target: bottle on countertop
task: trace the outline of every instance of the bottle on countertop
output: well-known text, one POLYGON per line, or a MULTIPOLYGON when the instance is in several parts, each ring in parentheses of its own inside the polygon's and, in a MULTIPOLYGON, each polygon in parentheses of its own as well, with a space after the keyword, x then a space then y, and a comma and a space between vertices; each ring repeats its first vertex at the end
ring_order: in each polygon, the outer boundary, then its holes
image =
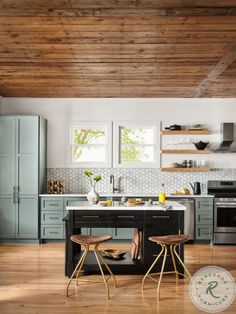
POLYGON ((165 188, 164 187, 164 183, 161 184, 162 187, 160 192, 159 193, 159 203, 165 203, 166 199, 165 188))
POLYGON ((126 201, 126 197, 123 195, 121 199, 121 205, 124 205, 126 201))

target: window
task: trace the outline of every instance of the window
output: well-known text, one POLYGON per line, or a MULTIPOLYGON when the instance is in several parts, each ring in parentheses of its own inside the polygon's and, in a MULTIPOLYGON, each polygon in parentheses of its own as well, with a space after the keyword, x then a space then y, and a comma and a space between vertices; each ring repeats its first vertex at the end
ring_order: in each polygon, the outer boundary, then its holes
POLYGON ((114 139, 115 166, 120 167, 157 167, 159 163, 158 145, 157 136, 159 128, 158 127, 158 123, 146 122, 116 122, 115 125, 115 141, 114 139))
POLYGON ((70 149, 69 147, 70 154, 69 158, 70 162, 70 166, 75 167, 111 167, 111 122, 86 122, 74 122, 70 124, 70 149))

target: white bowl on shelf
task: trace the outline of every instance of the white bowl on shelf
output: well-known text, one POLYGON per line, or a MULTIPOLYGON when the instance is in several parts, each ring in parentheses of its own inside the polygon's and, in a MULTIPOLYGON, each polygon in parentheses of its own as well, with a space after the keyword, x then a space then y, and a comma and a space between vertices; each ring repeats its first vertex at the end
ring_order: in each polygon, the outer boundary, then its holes
POLYGON ((177 168, 178 167, 178 163, 166 163, 162 166, 164 166, 164 168, 177 168))

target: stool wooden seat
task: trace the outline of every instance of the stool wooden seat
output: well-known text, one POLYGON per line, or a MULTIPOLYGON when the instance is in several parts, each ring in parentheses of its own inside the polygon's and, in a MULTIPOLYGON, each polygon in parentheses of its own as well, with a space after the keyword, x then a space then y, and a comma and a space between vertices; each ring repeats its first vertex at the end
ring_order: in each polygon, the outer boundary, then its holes
POLYGON ((72 241, 78 244, 85 245, 95 244, 105 242, 110 240, 113 238, 110 236, 98 236, 80 235, 72 235, 70 238, 72 241))
POLYGON ((172 244, 178 244, 186 242, 189 238, 187 235, 182 234, 178 234, 176 235, 158 236, 154 236, 147 238, 151 241, 161 244, 171 245, 172 244))
POLYGON ((144 288, 144 283, 146 278, 148 277, 153 280, 157 282, 158 282, 157 289, 157 298, 159 301, 160 297, 160 286, 163 274, 170 274, 174 273, 176 276, 176 283, 178 286, 178 278, 179 274, 185 276, 187 276, 184 274, 180 274, 177 269, 176 265, 175 256, 183 267, 188 277, 191 278, 191 276, 188 270, 184 264, 176 250, 176 247, 180 244, 185 242, 190 238, 186 235, 182 234, 174 234, 176 235, 156 236, 152 236, 148 238, 151 241, 156 243, 161 246, 161 251, 156 258, 145 275, 142 281, 142 291, 144 288), (167 254, 167 249, 169 246, 170 253, 172 260, 174 270, 172 271, 164 272, 164 270, 167 254), (161 267, 161 272, 151 273, 151 271, 161 256, 164 251, 162 266, 161 267), (157 280, 151 276, 159 274, 159 280, 157 280))
POLYGON ((77 244, 82 245, 86 248, 82 255, 69 280, 67 287, 66 295, 68 298, 69 292, 69 287, 72 280, 75 276, 76 282, 76 286, 78 286, 78 279, 83 266, 85 262, 87 256, 89 252, 90 246, 94 246, 92 249, 94 253, 97 262, 104 282, 107 290, 107 297, 109 300, 110 296, 109 286, 106 282, 112 277, 114 281, 116 288, 116 280, 111 270, 102 256, 98 250, 98 248, 99 244, 108 241, 112 239, 112 238, 113 237, 104 235, 105 236, 96 236, 82 235, 78 234, 80 235, 73 235, 70 237, 71 241, 72 241, 77 244), (104 272, 101 265, 100 258, 110 275, 109 275, 107 279, 104 274, 104 272))

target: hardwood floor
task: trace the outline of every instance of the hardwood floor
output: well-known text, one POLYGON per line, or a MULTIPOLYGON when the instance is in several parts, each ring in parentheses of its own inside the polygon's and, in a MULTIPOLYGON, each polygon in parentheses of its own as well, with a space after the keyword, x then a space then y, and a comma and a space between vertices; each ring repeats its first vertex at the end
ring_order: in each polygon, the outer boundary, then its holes
MULTIPOLYGON (((65 291, 68 278, 64 276, 64 244, 45 244, 41 245, 31 244, 8 244, 0 245, 0 310, 1 314, 19 314, 23 313, 32 314, 40 313, 51 314, 55 313, 59 314, 64 313, 70 314, 97 313, 178 313, 203 313, 194 306, 189 298, 188 289, 188 280, 181 280, 178 289, 175 285, 175 281, 174 276, 165 276, 161 286, 161 301, 157 303, 155 291, 156 286, 153 281, 147 280, 146 287, 143 296, 141 290, 141 282, 142 276, 135 275, 122 275, 116 276, 119 288, 115 289, 111 281, 111 299, 107 302, 105 288, 102 282, 88 283, 84 282, 79 284, 77 295, 73 283, 70 288, 70 296, 66 303, 65 291)), ((186 245, 186 256, 185 261, 191 274, 206 265, 217 265, 226 268, 236 279, 236 250, 234 246, 186 245)), ((235 302, 223 313, 236 313, 236 304, 235 302)), ((88 278, 101 281, 101 277, 93 275, 88 278)), ((121 244, 117 247, 127 249, 127 245, 121 244)), ((111 247, 111 244, 107 244, 102 247, 111 247)), ((112 243, 112 247, 116 246, 112 243)))

